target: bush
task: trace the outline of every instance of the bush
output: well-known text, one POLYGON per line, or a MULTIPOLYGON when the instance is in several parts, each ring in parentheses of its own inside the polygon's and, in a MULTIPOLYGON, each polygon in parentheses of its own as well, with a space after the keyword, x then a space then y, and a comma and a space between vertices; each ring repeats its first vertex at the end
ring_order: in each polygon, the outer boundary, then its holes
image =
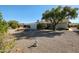
POLYGON ((8 27, 8 23, 4 20, 3 21, 2 13, 0 13, 0 51, 1 53, 10 51, 10 50, 14 45, 15 40, 10 41, 6 41, 5 38, 5 34, 7 34, 8 27))
POLYGON ((79 23, 77 26, 77 29, 79 29, 79 23))
POLYGON ((14 39, 10 41, 6 41, 2 39, 1 41, 0 39, 0 53, 10 52, 10 50, 14 47, 15 43, 15 39, 14 39))
POLYGON ((8 28, 8 25, 6 21, 4 19, 3 21, 2 14, 0 12, 0 33, 4 33, 7 32, 8 28))
POLYGON ((46 24, 40 23, 38 24, 37 25, 37 29, 45 29, 47 27, 46 24))
POLYGON ((20 26, 18 22, 14 20, 12 20, 8 22, 9 26, 10 27, 14 29, 19 28, 17 27, 21 27, 20 26))

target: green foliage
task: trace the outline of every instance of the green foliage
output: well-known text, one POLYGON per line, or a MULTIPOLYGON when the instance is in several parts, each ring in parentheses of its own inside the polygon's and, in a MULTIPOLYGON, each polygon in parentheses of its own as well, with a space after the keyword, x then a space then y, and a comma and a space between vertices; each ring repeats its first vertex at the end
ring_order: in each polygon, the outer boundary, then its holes
POLYGON ((77 26, 77 29, 79 29, 79 23, 77 26))
POLYGON ((42 15, 42 19, 45 19, 46 21, 50 21, 53 27, 53 30, 55 30, 57 24, 58 24, 63 20, 64 20, 68 19, 66 20, 76 18, 78 15, 77 10, 79 9, 75 8, 72 8, 67 6, 63 7, 59 6, 55 8, 53 8, 50 10, 45 11, 42 15))
POLYGON ((47 27, 46 24, 40 23, 37 24, 37 29, 45 29, 47 27))
POLYGON ((12 20, 8 22, 9 26, 14 29, 18 28, 20 26, 18 22, 19 21, 13 20, 12 20))
POLYGON ((4 20, 3 19, 1 12, 0 14, 0 33, 4 33, 7 32, 8 28, 8 25, 6 21, 4 20))
POLYGON ((8 26, 7 22, 4 20, 3 19, 2 13, 0 13, 0 52, 2 53, 10 51, 10 50, 14 45, 15 40, 9 41, 4 40, 6 39, 5 36, 6 33, 7 35, 8 26))

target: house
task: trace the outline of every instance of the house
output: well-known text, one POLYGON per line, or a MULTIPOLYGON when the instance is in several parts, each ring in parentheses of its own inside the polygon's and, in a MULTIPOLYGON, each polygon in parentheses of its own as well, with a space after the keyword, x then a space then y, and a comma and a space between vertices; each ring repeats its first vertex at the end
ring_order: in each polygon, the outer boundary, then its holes
MULTIPOLYGON (((42 21, 38 21, 34 23, 31 23, 29 24, 31 29, 37 29, 37 25, 38 23, 42 23, 47 25, 47 28, 50 28, 51 24, 50 22, 46 22, 45 20, 40 20, 42 21)), ((68 22, 70 21, 66 20, 63 20, 63 21, 59 23, 56 27, 56 29, 68 29, 68 22)))
POLYGON ((28 24, 30 27, 30 29, 37 29, 37 22, 28 24))

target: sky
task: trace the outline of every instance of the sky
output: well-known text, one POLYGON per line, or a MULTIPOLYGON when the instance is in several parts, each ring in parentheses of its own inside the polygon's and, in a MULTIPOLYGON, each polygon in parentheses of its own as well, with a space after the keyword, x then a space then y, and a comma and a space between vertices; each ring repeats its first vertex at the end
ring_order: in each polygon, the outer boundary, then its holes
MULTIPOLYGON (((47 10, 48 10, 57 6, 58 5, 0 5, 0 12, 2 13, 3 17, 6 21, 12 20, 16 20, 20 22, 21 23, 32 23, 38 21, 36 20, 41 20, 42 16, 42 13, 46 11, 47 10)), ((79 16, 74 20, 69 20, 74 23, 79 23, 79 16)), ((79 6, 77 5, 71 5, 71 7, 74 7, 79 8, 79 6)), ((79 15, 79 10, 78 13, 79 15)))

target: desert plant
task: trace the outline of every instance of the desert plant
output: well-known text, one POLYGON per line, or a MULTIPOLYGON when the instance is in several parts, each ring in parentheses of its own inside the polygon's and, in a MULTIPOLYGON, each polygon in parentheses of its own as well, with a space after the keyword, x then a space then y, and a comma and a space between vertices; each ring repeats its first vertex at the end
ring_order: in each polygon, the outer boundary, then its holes
POLYGON ((18 21, 14 20, 12 20, 8 22, 9 26, 10 27, 14 29, 18 28, 19 27, 21 26, 19 25, 18 21))
POLYGON ((14 47, 15 43, 15 39, 11 40, 12 41, 7 41, 3 40, 3 37, 1 41, 0 39, 0 53, 10 52, 10 50, 14 47))
POLYGON ((2 13, 0 13, 0 51, 1 53, 11 51, 9 50, 13 47, 15 40, 11 41, 6 41, 5 36, 6 33, 7 35, 8 26, 7 22, 3 19, 2 13))
POLYGON ((7 32, 8 28, 8 23, 4 20, 3 19, 1 12, 0 15, 0 33, 4 33, 7 32))

